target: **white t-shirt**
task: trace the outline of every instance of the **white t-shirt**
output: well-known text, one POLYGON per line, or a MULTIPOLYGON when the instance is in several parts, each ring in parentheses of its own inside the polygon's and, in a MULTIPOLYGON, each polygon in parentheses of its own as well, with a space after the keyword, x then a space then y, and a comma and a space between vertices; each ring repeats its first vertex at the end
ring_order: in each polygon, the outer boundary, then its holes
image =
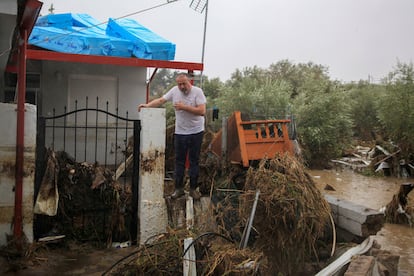
MULTIPOLYGON (((175 133, 185 135, 198 133, 204 130, 204 116, 196 115, 187 111, 181 110, 175 110, 176 121, 175 124, 175 133)), ((166 93, 163 97, 166 100, 175 103, 180 101, 187 105, 195 107, 206 103, 206 98, 201 88, 193 86, 188 94, 182 93, 176 85, 166 93)))

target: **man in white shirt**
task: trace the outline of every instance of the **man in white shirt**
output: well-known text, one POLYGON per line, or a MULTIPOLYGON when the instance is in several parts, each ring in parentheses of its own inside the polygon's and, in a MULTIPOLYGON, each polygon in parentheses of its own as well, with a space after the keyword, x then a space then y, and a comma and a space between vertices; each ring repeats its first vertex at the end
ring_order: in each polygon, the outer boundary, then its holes
POLYGON ((168 101, 172 102, 175 109, 175 117, 176 115, 174 140, 175 152, 175 192, 170 196, 174 199, 184 195, 184 185, 185 163, 188 152, 190 166, 189 170, 190 184, 190 195, 196 200, 200 198, 200 194, 196 189, 198 185, 199 165, 199 159, 204 130, 206 106, 206 98, 201 88, 192 85, 187 74, 181 72, 176 78, 177 85, 172 88, 164 95, 146 104, 141 104, 137 107, 139 112, 141 108, 154 107, 158 107, 168 101))

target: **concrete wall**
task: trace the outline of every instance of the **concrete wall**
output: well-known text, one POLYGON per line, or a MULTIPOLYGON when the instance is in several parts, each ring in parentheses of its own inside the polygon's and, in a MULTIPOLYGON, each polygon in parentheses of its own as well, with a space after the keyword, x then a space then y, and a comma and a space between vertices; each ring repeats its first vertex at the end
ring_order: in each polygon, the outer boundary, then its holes
POLYGON ((140 228, 138 234, 139 243, 142 244, 146 242, 148 238, 161 233, 165 233, 168 222, 167 210, 164 198, 165 159, 165 137, 166 133, 165 108, 146 108, 141 110, 140 114, 141 126, 141 132, 140 151, 141 155, 140 164, 140 171, 139 204, 138 208, 140 228))
MULTIPOLYGON (((0 103, 0 128, 3 129, 0 139, 0 245, 6 244, 6 234, 12 235, 13 231, 12 228, 14 212, 14 204, 15 196, 14 192, 15 180, 16 136, 17 119, 16 104, 10 104, 0 103)), ((29 242, 33 242, 33 211, 34 189, 35 164, 36 128, 36 107, 32 105, 26 104, 25 120, 24 155, 23 198, 23 230, 29 242)))

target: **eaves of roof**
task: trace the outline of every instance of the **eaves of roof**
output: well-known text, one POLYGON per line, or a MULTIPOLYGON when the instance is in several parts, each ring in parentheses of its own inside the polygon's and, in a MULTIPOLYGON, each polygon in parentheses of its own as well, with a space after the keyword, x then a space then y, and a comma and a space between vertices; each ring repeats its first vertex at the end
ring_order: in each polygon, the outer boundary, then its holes
MULTIPOLYGON (((27 52, 27 59, 36 60, 44 60, 62 62, 72 62, 94 64, 100 64, 124 66, 155 68, 178 69, 192 71, 203 71, 203 64, 201 63, 174 61, 143 59, 133 57, 127 58, 123 57, 103 56, 79 54, 74 54, 57 52, 40 49, 29 45, 27 52)), ((19 28, 19 32, 16 31, 14 35, 12 50, 10 54, 6 70, 10 72, 17 72, 18 58, 18 48, 20 36, 23 30, 27 30, 28 36, 29 38, 31 32, 40 12, 43 3, 37 0, 19 0, 19 13, 17 21, 19 28)))
POLYGON ((34 49, 27 49, 27 58, 34 60, 43 60, 65 62, 87 63, 92 64, 101 64, 112 65, 125 66, 142 67, 157 68, 178 69, 194 71, 194 70, 201 71, 203 70, 203 64, 199 63, 186 62, 172 61, 161 60, 143 59, 133 57, 129 58, 123 57, 88 55, 64 53, 58 52, 34 49))

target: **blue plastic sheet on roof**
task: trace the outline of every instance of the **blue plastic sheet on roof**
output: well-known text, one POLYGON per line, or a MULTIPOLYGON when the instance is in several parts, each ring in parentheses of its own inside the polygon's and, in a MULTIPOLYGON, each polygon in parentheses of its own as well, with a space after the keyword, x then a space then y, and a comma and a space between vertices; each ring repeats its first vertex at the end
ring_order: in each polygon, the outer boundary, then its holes
POLYGON ((116 20, 109 19, 108 25, 106 29, 106 34, 131 41, 133 42, 134 47, 133 52, 134 56, 150 59, 173 60, 175 52, 175 44, 173 44, 156 34, 134 20, 125 18, 116 20))
POLYGON ((97 55, 128 57, 134 56, 140 58, 146 59, 169 60, 173 60, 175 55, 175 45, 156 34, 132 19, 124 19, 116 20, 110 19, 108 24, 102 24, 92 17, 86 14, 77 14, 67 13, 65 14, 54 14, 41 17, 37 20, 29 39, 29 44, 50 50, 67 53, 97 55))

